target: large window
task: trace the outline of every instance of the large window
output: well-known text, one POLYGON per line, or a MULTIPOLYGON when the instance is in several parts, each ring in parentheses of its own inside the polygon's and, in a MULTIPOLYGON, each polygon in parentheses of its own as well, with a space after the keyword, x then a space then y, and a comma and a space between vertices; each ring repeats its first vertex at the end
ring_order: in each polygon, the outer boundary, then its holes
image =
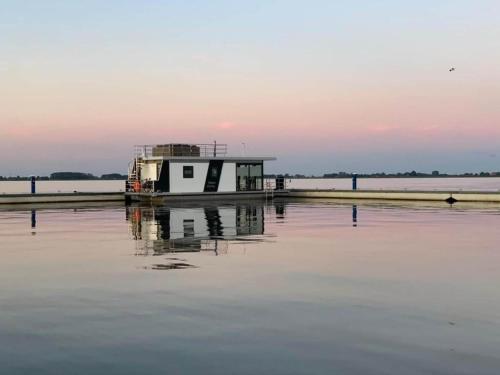
POLYGON ((263 189, 263 166, 260 162, 259 164, 237 164, 236 172, 237 186, 237 191, 255 191, 263 189))
POLYGON ((183 178, 192 178, 194 177, 193 166, 183 166, 183 178))

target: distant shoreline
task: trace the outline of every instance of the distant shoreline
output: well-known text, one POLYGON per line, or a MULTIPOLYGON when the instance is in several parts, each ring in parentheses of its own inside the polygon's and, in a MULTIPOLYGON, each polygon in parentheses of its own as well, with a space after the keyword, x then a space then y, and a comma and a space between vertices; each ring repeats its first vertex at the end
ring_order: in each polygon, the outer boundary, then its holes
MULTIPOLYGON (((84 179, 52 179, 43 177, 39 177, 37 176, 36 180, 39 181, 126 181, 126 178, 120 179, 107 178, 103 179, 104 178, 84 179)), ((21 177, 17 178, 17 177, 10 178, 0 177, 0 182, 7 181, 29 181, 31 177, 21 177)))
MULTIPOLYGON (((419 178, 476 178, 500 178, 500 174, 498 175, 439 175, 435 176, 431 175, 419 175, 415 176, 409 175, 369 175, 357 174, 357 178, 370 179, 376 178, 379 179, 391 179, 410 178, 414 179, 419 178)), ((352 175, 330 177, 314 176, 299 176, 281 175, 282 176, 287 179, 351 179, 352 175)), ((275 178, 280 175, 265 175, 264 178, 275 178)))
MULTIPOLYGON (((500 175, 477 176, 473 175, 448 175, 430 176, 432 175, 424 176, 377 176, 361 175, 357 175, 358 178, 365 178, 369 179, 370 178, 391 179, 410 178, 414 179, 419 178, 474 178, 500 178, 500 175)), ((285 178, 290 179, 351 179, 353 176, 333 177, 301 177, 285 176, 285 178)), ((273 176, 268 178, 274 178, 273 176)))
MULTIPOLYGON (((119 173, 114 173, 104 174, 100 176, 96 176, 90 173, 76 172, 55 172, 47 176, 35 176, 36 180, 41 181, 86 181, 105 180, 110 181, 112 180, 123 181, 127 180, 127 176, 119 173)), ((33 176, 20 176, 10 177, 0 176, 0 181, 23 181, 30 180, 33 176)))
MULTIPOLYGON (((361 175, 357 174, 358 179, 400 179, 407 178, 414 179, 431 178, 431 179, 444 178, 500 178, 500 175, 445 175, 433 176, 429 175, 411 176, 404 175, 400 176, 395 176, 391 175, 387 176, 375 175, 361 175)), ((56 182, 65 181, 126 181, 126 178, 103 178, 95 177, 97 178, 54 179, 44 176, 36 177, 37 181, 58 181, 56 182)), ((344 176, 331 177, 311 176, 299 176, 301 177, 282 175, 284 178, 294 180, 294 179, 315 180, 340 180, 351 179, 352 175, 344 176)), ((0 176, 0 182, 23 181, 29 181, 31 177, 4 177, 0 176)), ((265 175, 264 178, 269 179, 275 178, 280 175, 265 175)))
MULTIPOLYGON (((387 173, 383 172, 373 173, 361 173, 355 174, 342 171, 338 172, 325 173, 321 176, 307 176, 303 174, 293 174, 288 173, 280 174, 264 174, 264 178, 272 179, 279 176, 288 179, 350 179, 355 175, 361 179, 365 179, 376 178, 380 179, 390 178, 394 179, 403 178, 481 178, 500 177, 500 172, 484 172, 453 174, 441 173, 437 170, 427 173, 414 171, 409 172, 387 173)), ((36 176, 36 180, 41 181, 96 181, 100 180, 105 181, 126 181, 129 176, 119 173, 110 173, 97 176, 91 173, 79 172, 67 172, 54 172, 47 176, 36 176)), ((30 180, 32 176, 18 176, 12 177, 0 176, 0 181, 23 181, 30 180)))

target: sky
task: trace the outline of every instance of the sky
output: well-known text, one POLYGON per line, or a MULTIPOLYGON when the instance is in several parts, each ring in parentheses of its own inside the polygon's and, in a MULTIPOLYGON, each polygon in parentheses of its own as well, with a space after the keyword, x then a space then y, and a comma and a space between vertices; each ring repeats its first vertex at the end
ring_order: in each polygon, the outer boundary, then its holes
POLYGON ((47 174, 56 171, 76 171, 96 173, 125 172, 135 144, 173 143, 227 143, 231 154, 277 155, 278 160, 269 164, 265 171, 313 174, 343 171, 360 173, 437 170, 450 173, 500 170, 500 0, 409 1, 357 0, 174 1, 85 0, 0 0, 0 175, 47 174))

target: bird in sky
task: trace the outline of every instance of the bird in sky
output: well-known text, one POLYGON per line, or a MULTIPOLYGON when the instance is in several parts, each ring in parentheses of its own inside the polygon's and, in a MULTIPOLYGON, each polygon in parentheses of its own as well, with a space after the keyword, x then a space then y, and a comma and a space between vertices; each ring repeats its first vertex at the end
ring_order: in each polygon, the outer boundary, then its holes
POLYGON ((453 67, 452 66, 449 70, 449 72, 451 72, 455 71, 455 68, 453 67))

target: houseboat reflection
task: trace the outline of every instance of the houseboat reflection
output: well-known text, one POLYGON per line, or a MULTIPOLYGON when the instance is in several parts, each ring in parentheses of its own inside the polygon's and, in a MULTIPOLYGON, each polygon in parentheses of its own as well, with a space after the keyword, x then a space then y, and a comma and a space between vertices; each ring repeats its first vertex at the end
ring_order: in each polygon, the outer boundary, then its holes
POLYGON ((130 224, 130 231, 132 236, 137 242, 137 255, 159 255, 168 253, 212 251, 216 254, 226 252, 229 240, 256 240, 248 237, 264 235, 264 210, 263 205, 249 204, 230 206, 190 207, 148 207, 128 206, 126 212, 127 220, 130 224))

